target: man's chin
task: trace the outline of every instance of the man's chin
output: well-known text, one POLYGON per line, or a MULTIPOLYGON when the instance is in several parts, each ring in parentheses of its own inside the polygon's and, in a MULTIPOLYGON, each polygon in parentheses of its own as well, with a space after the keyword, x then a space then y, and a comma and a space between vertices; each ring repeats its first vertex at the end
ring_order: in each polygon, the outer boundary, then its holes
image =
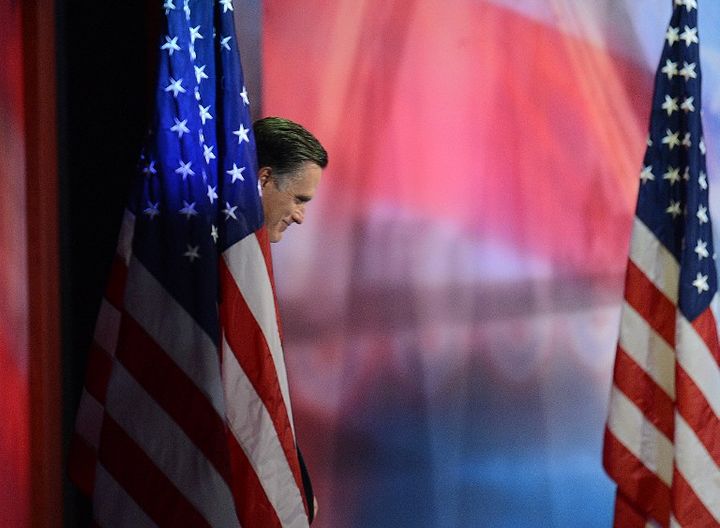
POLYGON ((283 236, 283 232, 276 230, 272 230, 269 234, 269 239, 271 243, 275 243, 280 241, 281 240, 283 236))

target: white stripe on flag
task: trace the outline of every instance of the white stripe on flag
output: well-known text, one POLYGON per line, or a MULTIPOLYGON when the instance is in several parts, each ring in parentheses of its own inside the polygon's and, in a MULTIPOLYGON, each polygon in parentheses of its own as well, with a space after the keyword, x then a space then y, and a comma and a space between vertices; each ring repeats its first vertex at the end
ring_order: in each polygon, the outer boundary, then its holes
POLYGON ((76 433, 88 443, 88 445, 97 450, 99 443, 102 426, 104 408, 99 401, 95 398, 84 388, 83 391, 76 421, 76 433))
POLYGON ((677 304, 678 297, 677 286, 679 278, 679 265, 674 256, 659 241, 641 220, 635 217, 633 227, 630 252, 630 258, 668 299, 677 304))
POLYGON ((121 312, 114 307, 103 297, 98 316, 95 330, 94 339, 101 348, 107 352, 110 356, 114 357, 116 349, 121 317, 121 312))
POLYGON ((717 492, 720 488, 720 469, 687 423, 678 412, 676 412, 675 429, 676 451, 676 464, 678 470, 692 488, 695 494, 717 521, 720 523, 720 496, 717 492))
POLYGON ((702 393, 715 415, 720 417, 720 370, 705 342, 685 317, 679 314, 676 329, 677 351, 678 362, 702 393))
POLYGON ((646 420, 641 410, 617 388, 613 386, 610 399, 610 409, 607 426, 616 439, 622 444, 650 470, 656 474, 666 484, 670 486, 672 480, 673 446, 671 441, 650 422, 646 420))
POLYGON ((134 234, 135 220, 134 214, 127 209, 125 209, 118 241, 116 252, 124 262, 128 267, 132 253, 132 242, 134 234))
POLYGON ((291 427, 294 435, 294 427, 285 362, 280 339, 273 293, 269 275, 257 236, 253 234, 244 238, 226 250, 223 254, 224 258, 237 287, 248 306, 259 327, 264 335, 272 356, 291 427))
POLYGON ((222 391, 220 368, 216 346, 203 330, 195 321, 144 266, 140 261, 132 257, 128 274, 126 301, 126 310, 192 381, 201 393, 206 395, 219 416, 225 416, 225 406, 222 391))
POLYGON ((112 497, 113 500, 95 500, 93 506, 94 519, 101 528, 153 528, 157 526, 104 468, 100 463, 96 467, 96 475, 94 497, 112 497))
POLYGON ((196 509, 212 526, 220 528, 239 526, 235 511, 234 500, 228 485, 214 467, 182 430, 135 380, 119 361, 115 361, 108 394, 106 411, 150 458, 158 469, 173 482, 175 486, 196 509))
POLYGON ((227 414, 229 427, 244 451, 284 528, 303 528, 309 526, 303 500, 279 439, 270 414, 241 367, 227 341, 223 338, 223 369, 225 393, 228 402, 236 402, 237 405, 229 404, 227 414))
POLYGON ((641 366, 654 381, 674 400, 675 396, 675 358, 674 351, 668 343, 658 334, 652 328, 642 316, 628 303, 623 302, 619 342, 621 347, 637 364, 641 366))
MULTIPOLYGON (((682 528, 681 526, 675 517, 671 513, 670 518, 670 528, 682 528)), ((659 523, 654 523, 651 528, 660 528, 660 527, 659 523)))

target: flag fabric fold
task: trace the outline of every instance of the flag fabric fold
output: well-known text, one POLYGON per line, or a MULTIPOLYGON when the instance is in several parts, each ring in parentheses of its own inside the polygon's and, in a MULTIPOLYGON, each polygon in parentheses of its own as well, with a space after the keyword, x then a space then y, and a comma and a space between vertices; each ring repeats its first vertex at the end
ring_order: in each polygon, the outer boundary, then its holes
POLYGON ((118 248, 96 326, 69 462, 70 476, 93 501, 93 522, 98 526, 306 527, 310 523, 298 457, 273 284, 269 242, 265 234, 252 126, 235 33, 232 0, 166 0, 161 4, 166 22, 160 44, 154 118, 124 216, 118 248))
POLYGON ((606 471, 617 484, 614 526, 621 527, 674 526, 720 526, 720 351, 716 326, 717 280, 709 205, 705 147, 701 118, 701 77, 696 0, 674 0, 672 17, 665 36, 665 43, 655 80, 648 145, 640 175, 638 202, 633 228, 621 320, 605 436, 603 460, 606 471))

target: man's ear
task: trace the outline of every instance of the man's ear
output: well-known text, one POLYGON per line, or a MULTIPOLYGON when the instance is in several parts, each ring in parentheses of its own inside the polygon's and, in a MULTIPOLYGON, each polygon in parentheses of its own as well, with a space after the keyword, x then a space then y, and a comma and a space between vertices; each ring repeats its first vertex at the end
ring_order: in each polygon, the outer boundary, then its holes
POLYGON ((258 181, 263 189, 268 183, 272 181, 272 171, 270 167, 266 166, 260 168, 258 172, 258 181))

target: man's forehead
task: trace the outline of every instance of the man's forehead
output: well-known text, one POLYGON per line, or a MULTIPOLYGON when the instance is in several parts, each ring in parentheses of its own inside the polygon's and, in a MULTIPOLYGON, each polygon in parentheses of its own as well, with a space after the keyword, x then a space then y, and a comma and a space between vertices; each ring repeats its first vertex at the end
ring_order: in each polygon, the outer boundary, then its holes
POLYGON ((312 162, 306 162, 291 175, 288 181, 288 190, 292 189, 292 192, 300 193, 305 192, 314 192, 320 180, 322 173, 322 169, 316 164, 312 162))

